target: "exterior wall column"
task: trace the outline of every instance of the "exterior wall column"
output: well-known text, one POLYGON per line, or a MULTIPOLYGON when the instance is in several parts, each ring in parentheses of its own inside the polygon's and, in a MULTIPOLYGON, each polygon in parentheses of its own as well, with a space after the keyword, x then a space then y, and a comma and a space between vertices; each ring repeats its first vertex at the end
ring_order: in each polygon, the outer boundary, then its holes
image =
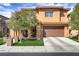
POLYGON ((40 33, 41 35, 40 31, 40 27, 39 24, 36 28, 36 37, 39 38, 40 38, 40 33))
POLYGON ((64 37, 69 37, 69 28, 70 27, 66 26, 64 28, 64 37))
POLYGON ((43 34, 42 28, 39 24, 36 29, 37 30, 36 35, 37 38, 41 38, 43 36, 42 32, 43 34))

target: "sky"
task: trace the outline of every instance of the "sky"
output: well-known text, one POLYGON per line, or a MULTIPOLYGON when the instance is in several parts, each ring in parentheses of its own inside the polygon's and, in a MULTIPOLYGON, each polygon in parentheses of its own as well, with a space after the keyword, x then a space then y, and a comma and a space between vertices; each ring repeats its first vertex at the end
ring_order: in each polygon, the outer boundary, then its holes
POLYGON ((10 18, 11 17, 11 13, 17 10, 20 10, 22 8, 35 8, 37 6, 62 6, 66 8, 70 8, 71 10, 69 11, 72 11, 74 6, 77 4, 74 3, 0 3, 0 15, 6 16, 6 17, 10 18))

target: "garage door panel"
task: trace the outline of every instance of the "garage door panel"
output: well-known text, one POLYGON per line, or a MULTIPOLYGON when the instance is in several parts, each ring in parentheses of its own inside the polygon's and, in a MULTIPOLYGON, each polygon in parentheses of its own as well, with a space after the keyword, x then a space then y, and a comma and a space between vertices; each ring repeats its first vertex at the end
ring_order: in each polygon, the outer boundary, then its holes
POLYGON ((60 37, 64 36, 64 27, 60 26, 62 27, 58 26, 47 26, 49 27, 45 26, 44 29, 44 36, 49 37, 55 37, 59 36, 60 37))

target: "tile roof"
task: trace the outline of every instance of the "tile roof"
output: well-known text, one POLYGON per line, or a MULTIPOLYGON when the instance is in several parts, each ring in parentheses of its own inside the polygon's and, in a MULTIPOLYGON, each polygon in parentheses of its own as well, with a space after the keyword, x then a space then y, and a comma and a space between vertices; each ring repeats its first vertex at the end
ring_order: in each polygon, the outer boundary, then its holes
POLYGON ((51 9, 49 8, 57 9, 61 9, 69 11, 70 9, 69 8, 65 8, 62 6, 37 6, 36 9, 51 9))

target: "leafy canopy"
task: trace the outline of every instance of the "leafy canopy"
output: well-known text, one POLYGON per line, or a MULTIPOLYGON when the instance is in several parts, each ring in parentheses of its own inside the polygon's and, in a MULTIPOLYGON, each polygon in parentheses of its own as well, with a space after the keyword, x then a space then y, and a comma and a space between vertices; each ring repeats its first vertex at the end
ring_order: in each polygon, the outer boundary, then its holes
POLYGON ((30 28, 31 28, 37 25, 36 19, 36 15, 35 11, 24 9, 19 10, 21 11, 16 11, 13 13, 12 14, 12 15, 9 22, 7 24, 10 29, 14 29, 15 30, 19 29, 20 30, 24 30, 30 28))
POLYGON ((75 4, 77 5, 73 8, 73 13, 72 11, 70 16, 71 18, 70 24, 72 30, 73 29, 79 30, 79 4, 75 4))

